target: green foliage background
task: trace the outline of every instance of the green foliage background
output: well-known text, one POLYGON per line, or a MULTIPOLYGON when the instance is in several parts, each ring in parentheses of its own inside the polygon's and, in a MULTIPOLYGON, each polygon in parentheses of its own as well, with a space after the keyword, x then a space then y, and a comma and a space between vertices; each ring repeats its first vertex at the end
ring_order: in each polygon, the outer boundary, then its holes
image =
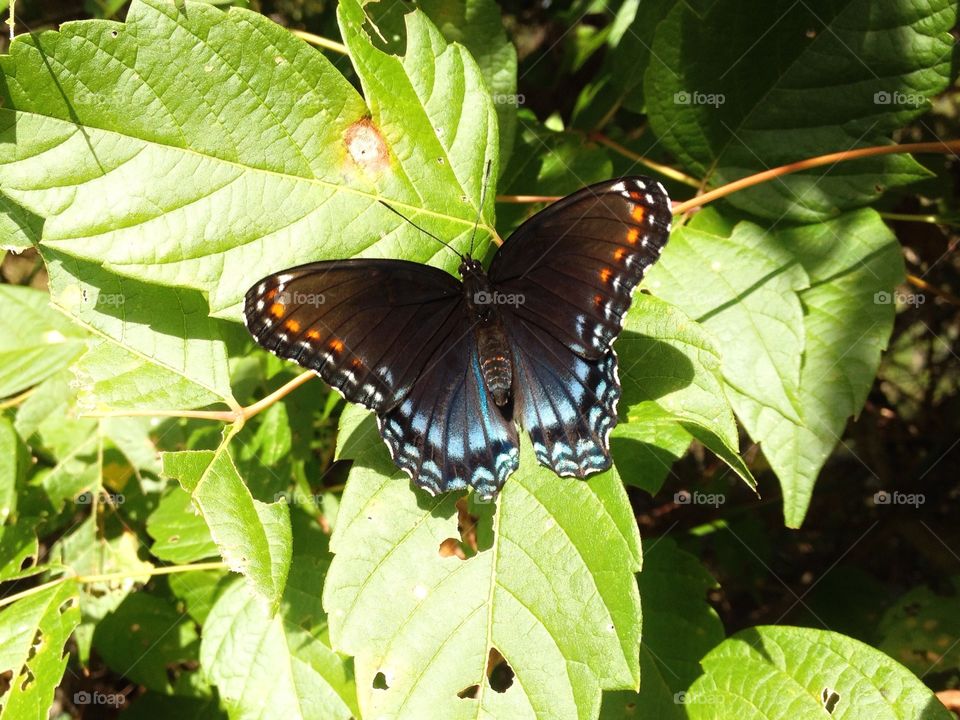
POLYGON ((960 683, 959 544, 942 526, 957 487, 922 483, 957 443, 923 447, 922 465, 873 470, 870 436, 851 417, 901 418, 914 437, 925 410, 955 407, 953 287, 941 277, 955 219, 952 176, 941 160, 890 154, 798 172, 740 192, 678 221, 663 257, 638 293, 617 346, 623 391, 610 471, 578 483, 541 468, 524 440, 521 465, 493 506, 415 491, 391 463, 370 415, 313 381, 248 418, 245 409, 296 377, 295 368, 255 348, 239 322, 242 294, 263 275, 316 258, 399 257, 455 270, 454 259, 379 204, 382 199, 464 250, 479 215, 482 256, 537 208, 511 195, 561 195, 614 175, 653 173, 680 199, 776 166, 824 154, 953 132, 949 90, 955 80, 955 3, 661 1, 569 2, 534 8, 485 0, 286 2, 249 8, 163 0, 135 0, 129 6, 90 3, 79 13, 95 18, 16 36, 0 68, 0 271, 0 719, 109 713, 124 717, 243 718, 950 718, 933 693, 960 683), (899 526, 930 531, 913 571, 871 576, 871 562, 840 566, 890 510, 899 526), (863 512, 843 507, 824 525, 816 482, 842 474, 873 523, 858 537, 863 512), (939 236, 904 248, 890 224, 930 217, 939 236), (328 37, 320 51, 266 14, 328 37), (779 546, 777 529, 816 526, 811 539, 779 546), (500 199, 480 193, 488 158, 500 199), (905 254, 921 284, 905 291, 905 254))

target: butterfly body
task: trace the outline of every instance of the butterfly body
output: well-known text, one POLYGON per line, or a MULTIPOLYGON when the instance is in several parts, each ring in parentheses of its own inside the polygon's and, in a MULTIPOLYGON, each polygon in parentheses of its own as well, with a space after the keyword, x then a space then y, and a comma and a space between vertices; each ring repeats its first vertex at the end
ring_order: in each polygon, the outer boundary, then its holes
POLYGON ((509 403, 512 381, 512 365, 509 344, 500 310, 496 302, 499 295, 491 283, 480 262, 472 258, 467 254, 459 269, 463 286, 464 306, 476 340, 481 375, 485 386, 497 406, 502 407, 509 403))
POLYGON ((519 463, 518 423, 529 434, 538 461, 562 475, 582 478, 611 466, 608 437, 616 421, 620 388, 616 356, 611 345, 621 330, 632 292, 668 240, 671 217, 669 199, 659 183, 644 177, 627 177, 592 185, 555 203, 526 221, 497 251, 488 271, 470 255, 463 256, 458 279, 435 267, 399 260, 359 259, 313 262, 265 277, 247 292, 244 310, 246 325, 259 344, 318 373, 349 401, 361 403, 376 413, 380 432, 396 465, 431 494, 470 487, 482 498, 493 498, 519 463))

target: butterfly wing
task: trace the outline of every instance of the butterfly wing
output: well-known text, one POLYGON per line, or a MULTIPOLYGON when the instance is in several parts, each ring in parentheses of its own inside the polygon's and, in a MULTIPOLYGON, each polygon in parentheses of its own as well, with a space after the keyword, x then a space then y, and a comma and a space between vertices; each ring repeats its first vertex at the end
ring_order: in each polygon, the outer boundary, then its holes
POLYGON ((464 314, 451 340, 430 362, 411 391, 398 406, 378 417, 380 431, 396 464, 408 474, 415 483, 432 494, 473 487, 481 498, 493 498, 509 475, 518 467, 519 457, 517 429, 512 419, 506 417, 495 404, 484 386, 475 336, 464 314))
POLYGON ((440 269, 407 261, 368 259, 311 262, 264 278, 247 292, 244 310, 246 326, 259 344, 267 349, 317 372, 327 382, 339 390, 346 399, 382 413, 397 405, 409 393, 434 356, 450 341, 463 316, 462 286, 458 280, 440 269))
POLYGON ((616 423, 617 403, 621 393, 617 370, 617 358, 612 348, 598 359, 584 359, 554 335, 518 315, 507 312, 505 322, 512 341, 515 416, 530 436, 538 461, 554 470, 558 475, 584 477, 591 473, 606 469, 611 465, 608 440, 609 433, 616 423))
POLYGON ((642 177, 626 177, 589 186, 551 205, 520 226, 494 256, 489 273, 490 280, 498 289, 523 301, 513 309, 515 315, 554 337, 571 350, 585 359, 599 359, 604 356, 619 333, 634 290, 647 268, 657 260, 668 239, 671 225, 670 201, 662 186, 653 179, 642 177))

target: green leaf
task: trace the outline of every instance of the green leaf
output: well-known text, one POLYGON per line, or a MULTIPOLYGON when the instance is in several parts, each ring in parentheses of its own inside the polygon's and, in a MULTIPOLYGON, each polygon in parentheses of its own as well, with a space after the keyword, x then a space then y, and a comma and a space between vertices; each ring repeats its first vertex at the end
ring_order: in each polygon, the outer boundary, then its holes
POLYGON ((957 593, 960 589, 960 578, 953 578, 954 594, 950 595, 937 594, 927 587, 914 588, 902 596, 884 615, 880 621, 878 631, 880 639, 877 647, 921 677, 931 673, 943 673, 960 669, 960 649, 956 640, 960 635, 960 617, 957 593))
MULTIPOLYGON (((90 21, 64 24, 59 31, 17 36, 0 65, 7 79, 0 93, 4 142, 0 162, 0 183, 9 197, 44 220, 41 246, 147 282, 206 291, 213 315, 237 318, 244 291, 264 274, 313 259, 349 257, 360 253, 425 261, 443 251, 378 203, 381 198, 463 248, 473 230, 485 159, 493 158, 496 178, 497 118, 480 70, 465 48, 449 44, 419 10, 407 16, 406 54, 403 59, 376 50, 363 28, 364 14, 357 0, 344 0, 339 9, 342 33, 368 99, 366 103, 323 55, 260 14, 234 8, 224 12, 205 4, 144 0, 131 3, 125 23, 90 21)), ((489 193, 485 216, 491 214, 494 193, 489 193)))
POLYGON ((49 553, 54 562, 69 568, 70 572, 77 575, 119 574, 122 579, 110 579, 84 583, 79 590, 81 601, 82 621, 74 633, 78 657, 85 665, 89 660, 91 643, 97 626, 104 616, 115 609, 134 591, 135 585, 147 583, 154 565, 141 559, 138 554, 141 545, 137 536, 132 531, 125 531, 115 537, 107 538, 101 536, 96 516, 91 514, 69 532, 58 539, 49 553))
POLYGON ((227 437, 217 451, 191 451, 162 453, 163 474, 179 481, 182 487, 189 492, 224 560, 234 572, 242 573, 253 590, 265 601, 268 608, 275 608, 282 595, 290 565, 291 549, 291 534, 288 508, 283 501, 267 504, 253 498, 237 471, 229 452, 227 437))
POLYGON ((218 596, 230 581, 230 574, 223 571, 211 570, 207 571, 195 571, 175 573, 169 576, 168 581, 171 591, 185 606, 187 611, 197 624, 202 626, 206 623, 206 619, 218 596))
POLYGON ((952 716, 923 683, 881 652, 860 642, 836 633, 814 629, 783 626, 763 626, 742 631, 726 640, 707 655, 703 662, 704 673, 683 696, 685 708, 691 720, 741 718, 762 718, 766 720, 802 718, 833 718, 873 720, 949 720, 952 716))
MULTIPOLYGON (((738 434, 733 414, 723 392, 720 357, 715 342, 701 327, 682 312, 662 301, 642 293, 635 296, 621 336, 615 345, 619 358, 619 371, 623 390, 620 411, 627 424, 676 423, 691 435, 702 442, 722 459, 752 488, 756 483, 738 453, 738 434)), ((678 434, 673 434, 666 446, 668 450, 678 448, 678 434)), ((618 437, 625 438, 630 431, 623 429, 618 437)), ((630 472, 623 472, 630 483, 630 472)), ((644 485, 646 481, 639 479, 636 484, 644 485)))
POLYGON ((0 315, 0 398, 15 394, 37 384, 69 364, 82 350, 84 333, 61 315, 49 307, 50 298, 48 293, 30 288, 0 284, 0 301, 5 311, 0 315))
POLYGON ((65 645, 80 619, 76 584, 72 581, 65 581, 14 603, 0 612, 0 675, 7 675, 9 679, 4 684, 5 691, 0 691, 0 720, 47 717, 54 700, 54 692, 62 677, 68 662, 65 645))
POLYGON ((172 690, 168 673, 169 669, 196 660, 199 646, 197 632, 189 618, 181 614, 165 600, 139 591, 130 595, 115 609, 98 623, 93 639, 94 647, 108 666, 129 680, 161 692, 168 692, 172 690))
POLYGON ((16 517, 19 490, 26 476, 27 467, 30 463, 29 451, 20 439, 12 422, 5 417, 0 416, 0 526, 4 525, 11 517, 16 517))
POLYGON ((154 541, 150 548, 151 553, 159 559, 178 564, 184 564, 207 558, 219 557, 219 550, 211 535, 204 518, 195 512, 190 494, 179 487, 173 485, 161 498, 156 508, 147 519, 146 527, 147 531, 154 541))
MULTIPOLYGON (((602 473, 583 481, 560 477, 537 464, 528 440, 521 441, 521 467, 504 486, 495 507, 480 506, 479 551, 467 560, 440 556, 440 546, 446 538, 458 538, 456 496, 427 497, 397 472, 383 446, 364 453, 351 470, 331 542, 334 557, 324 589, 324 605, 330 617, 330 633, 334 648, 354 656, 360 708, 364 716, 467 718, 482 715, 513 718, 555 716, 588 718, 597 715, 601 688, 636 687, 639 679, 640 604, 634 575, 640 560, 638 531, 624 490, 614 472, 602 473), (502 656, 516 677, 504 693, 494 689, 487 678, 488 661, 502 656)), ((377 432, 370 418, 352 434, 377 432)))
POLYGON ((36 566, 39 555, 39 546, 34 525, 22 517, 16 525, 0 525, 0 581, 12 580, 36 574, 42 570, 36 566))
POLYGON ((683 227, 674 230, 662 258, 652 269, 646 282, 659 297, 679 307, 705 327, 715 339, 721 351, 724 383, 738 391, 731 398, 736 412, 742 418, 745 414, 744 404, 736 401, 743 395, 753 413, 767 407, 799 423, 797 395, 799 391, 801 359, 804 345, 803 314, 798 292, 809 285, 807 275, 793 254, 757 225, 743 222, 737 225, 728 238, 683 227))
POLYGON ((652 412, 641 414, 633 413, 629 422, 618 424, 611 433, 610 440, 611 453, 621 478, 627 483, 643 489, 652 495, 657 493, 670 473, 673 463, 685 454, 693 438, 680 423, 670 419, 658 409, 650 408, 652 412))
POLYGON ((605 693, 601 718, 608 720, 616 718, 683 718, 681 694, 701 672, 700 662, 706 653, 724 640, 724 629, 716 612, 707 601, 707 591, 718 585, 695 557, 679 549, 670 538, 661 537, 643 542, 644 567, 638 579, 644 615, 644 632, 641 659, 642 684, 639 692, 605 693))
POLYGON ((232 720, 273 717, 301 720, 350 718, 355 715, 351 698, 354 689, 344 661, 312 634, 265 608, 261 598, 254 595, 242 583, 233 583, 217 599, 206 620, 201 647, 201 665, 217 688, 223 703, 228 709, 232 720))
POLYGON ((781 232, 781 243, 793 251, 810 278, 810 288, 800 293, 804 309, 804 348, 799 395, 800 425, 768 408, 740 415, 749 433, 761 446, 783 489, 785 524, 797 528, 804 518, 818 474, 843 433, 848 417, 860 413, 877 372, 881 354, 891 335, 895 311, 890 295, 905 273, 900 248, 896 238, 873 210, 864 210, 821 224, 781 232))
POLYGON ((91 263, 77 260, 47 249, 43 255, 47 263, 53 302, 80 324, 102 339, 92 341, 87 352, 73 368, 81 387, 80 402, 86 410, 108 410, 117 408, 160 409, 191 408, 216 402, 233 403, 224 338, 227 331, 224 323, 209 318, 207 303, 199 292, 159 287, 112 274, 91 263))
MULTIPOLYGON (((956 22, 956 4, 948 0, 919 3, 886 3, 880 6, 868 0, 812 0, 787 6, 763 1, 717 0, 703 16, 679 1, 656 29, 644 89, 651 126, 659 137, 692 173, 717 186, 766 169, 827 153, 890 143, 889 135, 929 108, 928 98, 942 91, 949 83, 954 41, 949 32, 956 22)), ((872 202, 888 187, 896 187, 930 176, 910 155, 889 155, 791 174, 730 196, 727 201, 761 217, 816 221, 872 202)))
POLYGON ((499 132, 499 162, 504 165, 511 156, 517 120, 517 108, 521 101, 517 93, 517 50, 505 33, 498 4, 490 0, 421 0, 417 5, 433 22, 448 41, 462 44, 474 57, 491 95, 497 116, 499 132))

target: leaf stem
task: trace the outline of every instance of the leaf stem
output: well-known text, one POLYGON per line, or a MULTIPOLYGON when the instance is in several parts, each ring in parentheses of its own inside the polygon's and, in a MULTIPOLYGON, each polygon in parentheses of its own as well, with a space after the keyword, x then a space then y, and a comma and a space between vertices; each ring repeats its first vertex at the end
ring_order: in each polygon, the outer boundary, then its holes
POLYGON ((600 132, 589 133, 589 138, 642 165, 666 177, 686 185, 696 188, 700 188, 700 181, 673 168, 649 159, 616 142, 600 132))
POLYGON ((317 46, 340 54, 347 55, 348 51, 347 47, 343 44, 303 30, 294 29, 289 31, 294 35, 304 40, 309 43, 317 46))
POLYGON ((752 186, 795 172, 851 160, 884 155, 916 152, 923 153, 948 153, 956 155, 960 148, 960 140, 948 141, 900 144, 868 147, 827 154, 788 164, 739 179, 686 201, 676 204, 673 209, 674 214, 682 214, 694 208, 703 206, 711 202, 752 186))
POLYGON ((922 290, 930 293, 954 305, 960 306, 960 298, 947 291, 943 290, 932 285, 916 275, 907 274, 906 278, 909 283, 922 290))
POLYGON ((69 581, 74 581, 80 584, 87 584, 112 580, 120 580, 142 575, 153 576, 173 574, 180 572, 186 572, 219 569, 228 569, 227 563, 219 561, 157 567, 148 570, 131 572, 127 571, 86 575, 79 575, 67 573, 50 581, 38 585, 23 591, 0 599, 0 607, 7 606, 27 597, 38 594, 49 588, 57 586, 69 581))
POLYGON ((238 407, 236 409, 221 411, 187 410, 154 409, 140 410, 136 409, 122 410, 93 411, 81 414, 82 417, 175 417, 214 420, 226 423, 237 423, 241 426, 246 421, 284 397, 298 387, 317 375, 311 371, 307 371, 299 375, 266 397, 246 407, 238 407))

